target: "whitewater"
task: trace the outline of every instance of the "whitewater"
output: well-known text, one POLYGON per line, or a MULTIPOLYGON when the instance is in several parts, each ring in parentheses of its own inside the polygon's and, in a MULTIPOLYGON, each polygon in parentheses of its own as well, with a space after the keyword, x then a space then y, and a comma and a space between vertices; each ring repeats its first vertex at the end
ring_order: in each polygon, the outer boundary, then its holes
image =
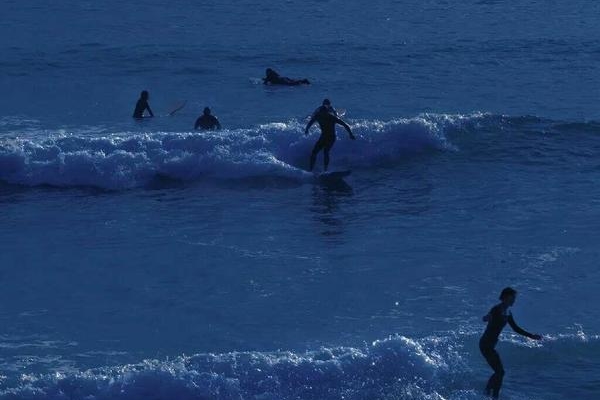
MULTIPOLYGON (((501 288, 512 285, 519 293, 512 312, 519 326, 544 336, 541 342, 527 340, 506 328, 497 347, 506 371, 501 399, 600 399, 600 315, 599 300, 600 154, 598 3, 590 1, 514 3, 482 0, 385 2, 321 1, 267 3, 258 1, 93 2, 69 0, 58 2, 5 0, 0 31, 0 400, 364 399, 479 400, 491 370, 477 348, 485 314, 497 303, 501 288), (339 128, 330 169, 353 171, 344 181, 323 181, 307 170, 310 152, 319 135, 316 126, 305 136, 306 119, 325 97, 344 114, 357 140, 339 128), (268 87, 260 79, 269 66, 287 77, 310 79, 309 87, 268 87), (141 90, 148 90, 156 118, 135 122, 130 115, 141 90), (207 105, 224 125, 221 131, 193 131, 193 122, 207 105), (184 101, 186 106, 169 117, 169 110, 184 101)), ((323 171, 321 154, 315 172, 323 171)))
MULTIPOLYGON (((298 181, 311 181, 312 175, 308 172, 306 162, 316 138, 303 135, 304 125, 297 121, 265 124, 256 128, 205 132, 154 132, 150 133, 122 132, 107 135, 84 132, 54 134, 46 132, 28 137, 15 136, 3 142, 0 152, 0 162, 3 180, 9 183, 26 185, 89 186, 107 189, 125 189, 146 185, 158 177, 176 180, 195 180, 215 178, 238 179, 253 177, 280 177, 298 181)), ((372 166, 429 150, 441 150, 452 147, 446 142, 444 131, 470 118, 459 116, 423 116, 417 118, 385 122, 377 121, 358 121, 353 128, 360 138, 358 145, 341 142, 337 146, 339 165, 372 166)))

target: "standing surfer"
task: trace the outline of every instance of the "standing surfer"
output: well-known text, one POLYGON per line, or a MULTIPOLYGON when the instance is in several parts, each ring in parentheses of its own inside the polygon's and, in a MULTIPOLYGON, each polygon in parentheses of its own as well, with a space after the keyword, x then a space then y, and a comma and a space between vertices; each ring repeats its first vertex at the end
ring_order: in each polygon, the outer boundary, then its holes
POLYGON ((313 168, 318 154, 322 149, 324 152, 324 170, 327 171, 330 158, 329 153, 335 142, 336 138, 335 129, 335 125, 338 124, 344 127, 352 140, 356 140, 352 132, 350 126, 336 115, 335 111, 331 105, 331 103, 328 99, 324 99, 322 105, 313 114, 305 129, 305 135, 307 135, 311 126, 317 121, 321 130, 321 135, 319 139, 316 143, 312 151, 310 159, 310 172, 313 168))
POLYGON ((517 292, 513 288, 507 287, 502 290, 500 297, 501 302, 492 308, 488 314, 483 317, 483 321, 488 323, 479 343, 480 351, 494 372, 489 379, 485 391, 488 396, 491 395, 494 400, 498 398, 504 375, 504 369, 499 355, 495 349, 500 334, 507 323, 508 323, 515 332, 519 334, 535 340, 542 340, 542 335, 529 333, 518 326, 514 320, 509 308, 514 305, 517 292))

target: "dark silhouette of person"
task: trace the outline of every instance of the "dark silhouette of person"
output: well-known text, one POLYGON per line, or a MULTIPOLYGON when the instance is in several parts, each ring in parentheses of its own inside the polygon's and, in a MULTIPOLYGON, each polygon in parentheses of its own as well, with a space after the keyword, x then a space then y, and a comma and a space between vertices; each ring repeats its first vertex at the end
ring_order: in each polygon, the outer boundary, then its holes
POLYGON ((219 121, 216 117, 212 115, 209 107, 205 107, 203 111, 203 115, 198 118, 195 123, 194 129, 210 130, 217 129, 222 129, 219 121))
POLYGON ((350 126, 336 115, 335 111, 331 105, 331 102, 325 98, 322 104, 313 114, 305 129, 305 135, 308 135, 309 128, 317 121, 321 130, 321 134, 312 151, 310 158, 310 172, 313 168, 318 154, 322 149, 324 152, 324 170, 327 171, 330 159, 329 153, 336 140, 335 125, 338 124, 344 127, 352 140, 356 140, 352 132, 350 126))
POLYGON ((143 113, 147 110, 150 116, 151 117, 155 117, 148 103, 149 95, 148 91, 145 90, 141 92, 140 97, 137 102, 135 108, 133 115, 133 118, 140 119, 145 118, 143 113))
POLYGON ((305 84, 310 84, 309 79, 304 79, 298 80, 280 76, 277 72, 270 68, 266 68, 266 75, 262 82, 266 85, 280 85, 295 86, 305 84))
POLYGON ((324 99, 324 100, 321 106, 317 107, 311 116, 311 118, 317 114, 322 108, 326 108, 328 112, 336 116, 337 117, 339 116, 337 112, 333 107, 328 99, 324 99))
POLYGON ((494 400, 498 398, 505 372, 499 355, 495 349, 499 336, 506 325, 508 323, 515 332, 519 334, 535 340, 541 340, 543 336, 530 333, 519 327, 514 320, 512 314, 509 309, 515 302, 517 293, 513 288, 507 287, 502 290, 500 297, 501 302, 492 308, 487 315, 483 316, 483 321, 488 323, 479 343, 480 351, 494 372, 489 379, 485 389, 486 395, 491 395, 494 400))

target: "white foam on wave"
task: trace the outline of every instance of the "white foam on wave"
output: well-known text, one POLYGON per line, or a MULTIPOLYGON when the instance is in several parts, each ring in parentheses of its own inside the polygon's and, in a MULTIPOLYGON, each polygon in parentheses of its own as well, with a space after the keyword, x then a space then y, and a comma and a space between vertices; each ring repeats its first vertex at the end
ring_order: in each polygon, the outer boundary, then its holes
POLYGON ((5 399, 143 399, 153 398, 168 399, 341 399, 393 398, 405 392, 420 393, 416 398, 443 398, 438 393, 452 379, 448 376, 459 368, 460 360, 447 340, 437 339, 414 340, 400 335, 375 342, 362 348, 346 347, 324 348, 303 353, 285 352, 241 352, 222 354, 201 354, 188 357, 182 356, 169 361, 147 360, 138 364, 102 368, 72 373, 60 373, 22 376, 18 386, 0 391, 0 398, 5 399))
MULTIPOLYGON (((477 344, 478 334, 451 334, 444 336, 434 336, 418 339, 397 335, 359 347, 324 347, 318 350, 302 352, 283 351, 273 352, 236 352, 221 354, 201 354, 177 357, 170 360, 146 360, 139 363, 79 371, 72 369, 67 372, 52 372, 44 374, 22 374, 18 380, 5 378, 0 393, 0 400, 21 399, 45 400, 52 399, 88 400, 195 399, 256 399, 267 400, 306 399, 310 400, 339 399, 357 400, 378 399, 455 399, 468 400, 481 398, 480 390, 490 372, 479 352, 477 344)), ((542 342, 536 342, 534 347, 511 339, 502 344, 501 353, 509 359, 521 359, 523 368, 534 371, 541 368, 561 378, 564 372, 563 363, 567 362, 580 368, 582 372, 578 377, 571 376, 574 385, 590 383, 599 367, 597 362, 600 351, 600 336, 577 333, 550 335, 542 342)), ((553 391, 542 382, 537 387, 535 381, 526 385, 534 397, 511 394, 513 398, 545 398, 544 394, 553 391)))
MULTIPOLYGON (((305 170, 311 149, 318 136, 315 129, 307 138, 303 134, 304 124, 297 121, 284 123, 273 123, 250 129, 227 130, 215 132, 176 132, 93 134, 87 132, 55 134, 43 137, 12 138, 0 140, 0 180, 10 183, 30 186, 49 185, 62 187, 89 186, 110 189, 123 189, 143 186, 158 176, 172 179, 189 181, 203 179, 240 179, 258 177, 279 177, 303 182, 312 178, 305 170)), ((348 140, 344 133, 338 132, 339 139, 333 151, 333 166, 348 168, 366 168, 383 163, 399 161, 407 156, 433 150, 441 151, 455 149, 446 137, 445 130, 458 128, 465 120, 480 119, 481 115, 465 116, 424 115, 415 118, 386 121, 359 121, 352 124, 357 137, 356 141, 348 140)))

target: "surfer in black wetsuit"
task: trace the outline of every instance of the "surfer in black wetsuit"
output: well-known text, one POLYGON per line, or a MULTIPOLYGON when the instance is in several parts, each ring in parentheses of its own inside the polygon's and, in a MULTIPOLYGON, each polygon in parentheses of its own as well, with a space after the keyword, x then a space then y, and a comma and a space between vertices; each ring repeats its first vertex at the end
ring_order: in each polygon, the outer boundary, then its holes
POLYGON ((145 90, 141 92, 140 97, 137 102, 135 108, 133 115, 133 118, 140 119, 144 118, 144 112, 147 110, 150 116, 153 117, 154 115, 148 103, 149 95, 148 91, 145 90))
POLYGON ((218 119, 212 115, 209 107, 205 107, 203 111, 203 115, 198 118, 195 123, 194 129, 210 130, 217 129, 222 129, 218 119))
POLYGON ((494 371, 494 374, 490 377, 485 390, 487 395, 491 395, 494 400, 498 398, 504 375, 504 369, 499 355, 495 349, 500 334, 507 323, 508 323, 515 332, 519 334, 535 340, 541 340, 543 336, 530 333, 519 327, 514 320, 512 314, 509 309, 515 302, 517 293, 513 288, 508 287, 502 290, 500 297, 501 303, 493 307, 487 315, 483 317, 483 321, 488 323, 486 329, 481 338, 479 343, 480 351, 488 363, 494 371))
POLYGON ((277 72, 270 68, 266 68, 266 75, 262 82, 266 85, 280 85, 295 86, 305 84, 310 84, 309 79, 304 79, 298 80, 280 76, 277 72))
POLYGON ((329 153, 335 142, 336 138, 335 129, 335 125, 338 124, 344 127, 352 140, 356 140, 349 125, 338 117, 329 100, 325 99, 322 104, 313 114, 305 129, 305 135, 308 135, 309 128, 317 121, 321 130, 321 136, 313 148, 310 159, 310 172, 313 168, 318 154, 322 149, 324 152, 324 170, 327 171, 330 158, 329 153))

